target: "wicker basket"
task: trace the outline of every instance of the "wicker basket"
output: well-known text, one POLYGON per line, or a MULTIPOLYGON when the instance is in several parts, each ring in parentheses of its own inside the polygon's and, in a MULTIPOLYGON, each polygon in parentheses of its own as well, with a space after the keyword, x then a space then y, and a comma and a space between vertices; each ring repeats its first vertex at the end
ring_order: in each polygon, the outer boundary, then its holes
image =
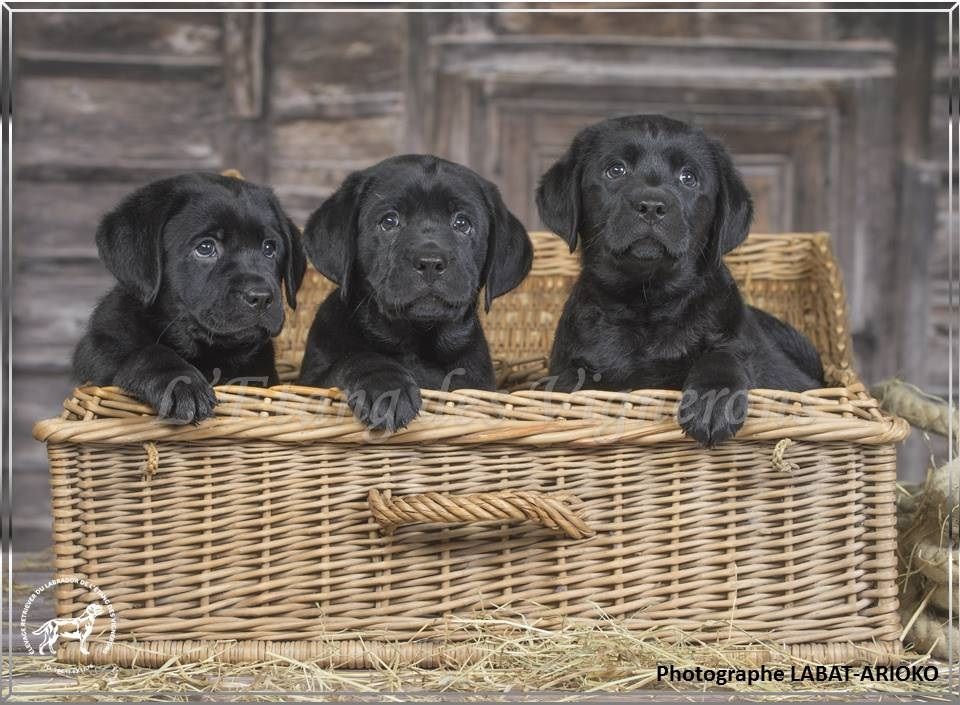
MULTIPOLYGON (((853 373, 840 276, 825 234, 753 236, 727 259, 747 298, 804 330, 820 349, 833 387, 802 393, 756 390, 750 394, 750 417, 738 437, 709 452, 683 437, 674 420, 678 391, 548 393, 522 389, 525 380, 541 375, 559 312, 578 266, 558 238, 537 233, 535 270, 521 288, 496 302, 485 327, 508 393, 425 391, 423 417, 391 437, 371 436, 354 421, 337 390, 282 386, 266 390, 219 387, 217 417, 193 427, 157 423, 150 409, 112 388, 80 388, 66 402, 63 417, 37 423, 34 437, 47 443, 52 477, 56 574, 87 577, 110 597, 119 619, 116 642, 107 654, 102 632, 85 658, 70 641, 58 653, 68 661, 157 665, 170 658, 255 662, 273 654, 344 667, 368 667, 378 661, 430 666, 472 657, 469 643, 451 649, 450 617, 505 606, 548 627, 563 620, 618 619, 630 628, 723 642, 724 648, 753 645, 758 662, 782 651, 817 662, 890 661, 899 654, 895 548, 895 444, 908 434, 906 422, 884 416, 853 373)), ((293 375, 315 307, 330 286, 311 271, 295 315, 276 344, 285 374, 293 375)), ((84 609, 83 591, 64 584, 58 594, 58 615, 75 616, 84 609)))

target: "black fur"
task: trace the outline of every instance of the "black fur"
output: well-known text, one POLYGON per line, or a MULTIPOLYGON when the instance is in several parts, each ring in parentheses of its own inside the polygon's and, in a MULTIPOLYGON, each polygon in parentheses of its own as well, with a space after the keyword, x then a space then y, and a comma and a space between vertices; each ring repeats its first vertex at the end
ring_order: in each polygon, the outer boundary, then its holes
POLYGON ((524 227, 506 208, 496 187, 467 168, 430 155, 397 156, 349 176, 335 193, 312 214, 304 231, 306 250, 317 269, 340 286, 320 307, 308 337, 300 377, 301 384, 343 388, 355 416, 369 427, 391 431, 406 426, 420 412, 420 389, 493 388, 495 384, 492 362, 476 310, 480 289, 485 286, 485 305, 519 285, 530 269, 533 249, 524 227))
POLYGON ((752 387, 798 391, 822 386, 823 370, 815 348, 801 333, 765 312, 746 305, 721 257, 746 239, 752 216, 752 200, 724 147, 698 130, 666 117, 641 115, 607 120, 584 129, 575 138, 567 153, 544 174, 537 192, 537 204, 542 220, 574 249, 580 243, 583 267, 558 325, 550 362, 556 390, 583 388, 614 390, 657 388, 684 390, 678 418, 685 433, 707 447, 734 436, 746 416, 746 391, 752 387))
POLYGON ((187 174, 154 182, 132 193, 103 218, 96 235, 100 257, 119 283, 103 298, 91 316, 87 332, 75 350, 73 362, 75 378, 99 385, 117 385, 155 408, 161 418, 178 423, 197 422, 212 415, 216 400, 210 383, 276 384, 277 380, 271 337, 278 334, 284 322, 281 283, 291 307, 296 306, 296 295, 307 265, 297 228, 285 214, 270 189, 237 179, 213 174, 187 174), (276 248, 271 257, 269 242, 276 248))

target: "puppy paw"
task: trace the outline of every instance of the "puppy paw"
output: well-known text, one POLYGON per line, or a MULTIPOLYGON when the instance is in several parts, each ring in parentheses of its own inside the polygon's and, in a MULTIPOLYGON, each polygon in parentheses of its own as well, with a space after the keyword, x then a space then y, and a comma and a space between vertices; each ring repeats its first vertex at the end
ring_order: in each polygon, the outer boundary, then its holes
POLYGON ((212 387, 197 370, 192 370, 164 380, 156 380, 151 386, 148 401, 155 407, 159 419, 168 423, 177 424, 197 423, 213 415, 217 400, 212 387))
POLYGON ((412 375, 404 370, 385 370, 370 373, 346 391, 349 406, 358 420, 372 430, 392 432, 405 427, 416 418, 420 411, 422 405, 419 385, 412 375))
POLYGON ((683 390, 683 394, 678 410, 678 422, 685 435, 694 439, 703 447, 710 448, 735 436, 743 425, 747 414, 747 391, 743 389, 717 388, 688 388, 683 390))

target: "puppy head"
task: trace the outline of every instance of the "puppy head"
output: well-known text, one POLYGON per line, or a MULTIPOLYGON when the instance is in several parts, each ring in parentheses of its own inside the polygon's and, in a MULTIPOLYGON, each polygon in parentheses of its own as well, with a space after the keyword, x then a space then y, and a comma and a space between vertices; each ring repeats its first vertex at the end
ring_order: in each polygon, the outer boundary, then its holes
POLYGON ((507 210, 496 187, 466 167, 432 156, 408 155, 391 158, 348 177, 336 192, 312 214, 303 233, 308 256, 320 272, 339 285, 343 298, 371 296, 385 316, 428 324, 458 319, 474 305, 481 287, 485 287, 485 302, 488 309, 492 300, 516 287, 530 270, 533 248, 523 225, 507 210))
POLYGON ((95 236, 101 259, 124 288, 148 307, 157 304, 171 314, 193 321, 214 339, 239 341, 265 338, 279 333, 284 319, 281 289, 283 284, 290 307, 296 306, 296 294, 305 272, 306 261, 295 224, 286 216, 271 190, 242 180, 211 174, 188 174, 154 182, 130 194, 103 219, 95 236))
POLYGON ((537 191, 536 203, 544 224, 567 240, 572 252, 580 238, 584 255, 584 267, 604 263, 622 275, 635 277, 669 273, 698 259, 712 265, 746 238, 752 217, 752 199, 723 146, 699 130, 667 117, 642 115, 611 119, 588 127, 577 135, 566 154, 545 173, 537 191))

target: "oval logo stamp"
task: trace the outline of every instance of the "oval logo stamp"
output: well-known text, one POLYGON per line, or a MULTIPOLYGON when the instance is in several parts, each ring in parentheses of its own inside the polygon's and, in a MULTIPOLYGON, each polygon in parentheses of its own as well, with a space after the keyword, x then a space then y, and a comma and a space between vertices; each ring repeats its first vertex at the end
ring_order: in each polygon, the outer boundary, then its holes
MULTIPOLYGON (((102 647, 104 653, 109 653, 115 639, 117 627, 117 617, 113 606, 106 594, 97 586, 78 576, 55 577, 34 590, 24 604, 20 617, 20 627, 22 642, 30 655, 54 655, 58 645, 68 641, 78 641, 80 654, 89 655, 88 641, 92 635, 100 635, 106 630, 110 632, 102 647), (72 584, 88 591, 85 608, 79 616, 71 618, 54 618, 44 621, 39 627, 32 629, 28 626, 29 615, 38 597, 46 591, 62 584, 72 584)), ((94 667, 87 665, 58 670, 74 672, 94 667)))

